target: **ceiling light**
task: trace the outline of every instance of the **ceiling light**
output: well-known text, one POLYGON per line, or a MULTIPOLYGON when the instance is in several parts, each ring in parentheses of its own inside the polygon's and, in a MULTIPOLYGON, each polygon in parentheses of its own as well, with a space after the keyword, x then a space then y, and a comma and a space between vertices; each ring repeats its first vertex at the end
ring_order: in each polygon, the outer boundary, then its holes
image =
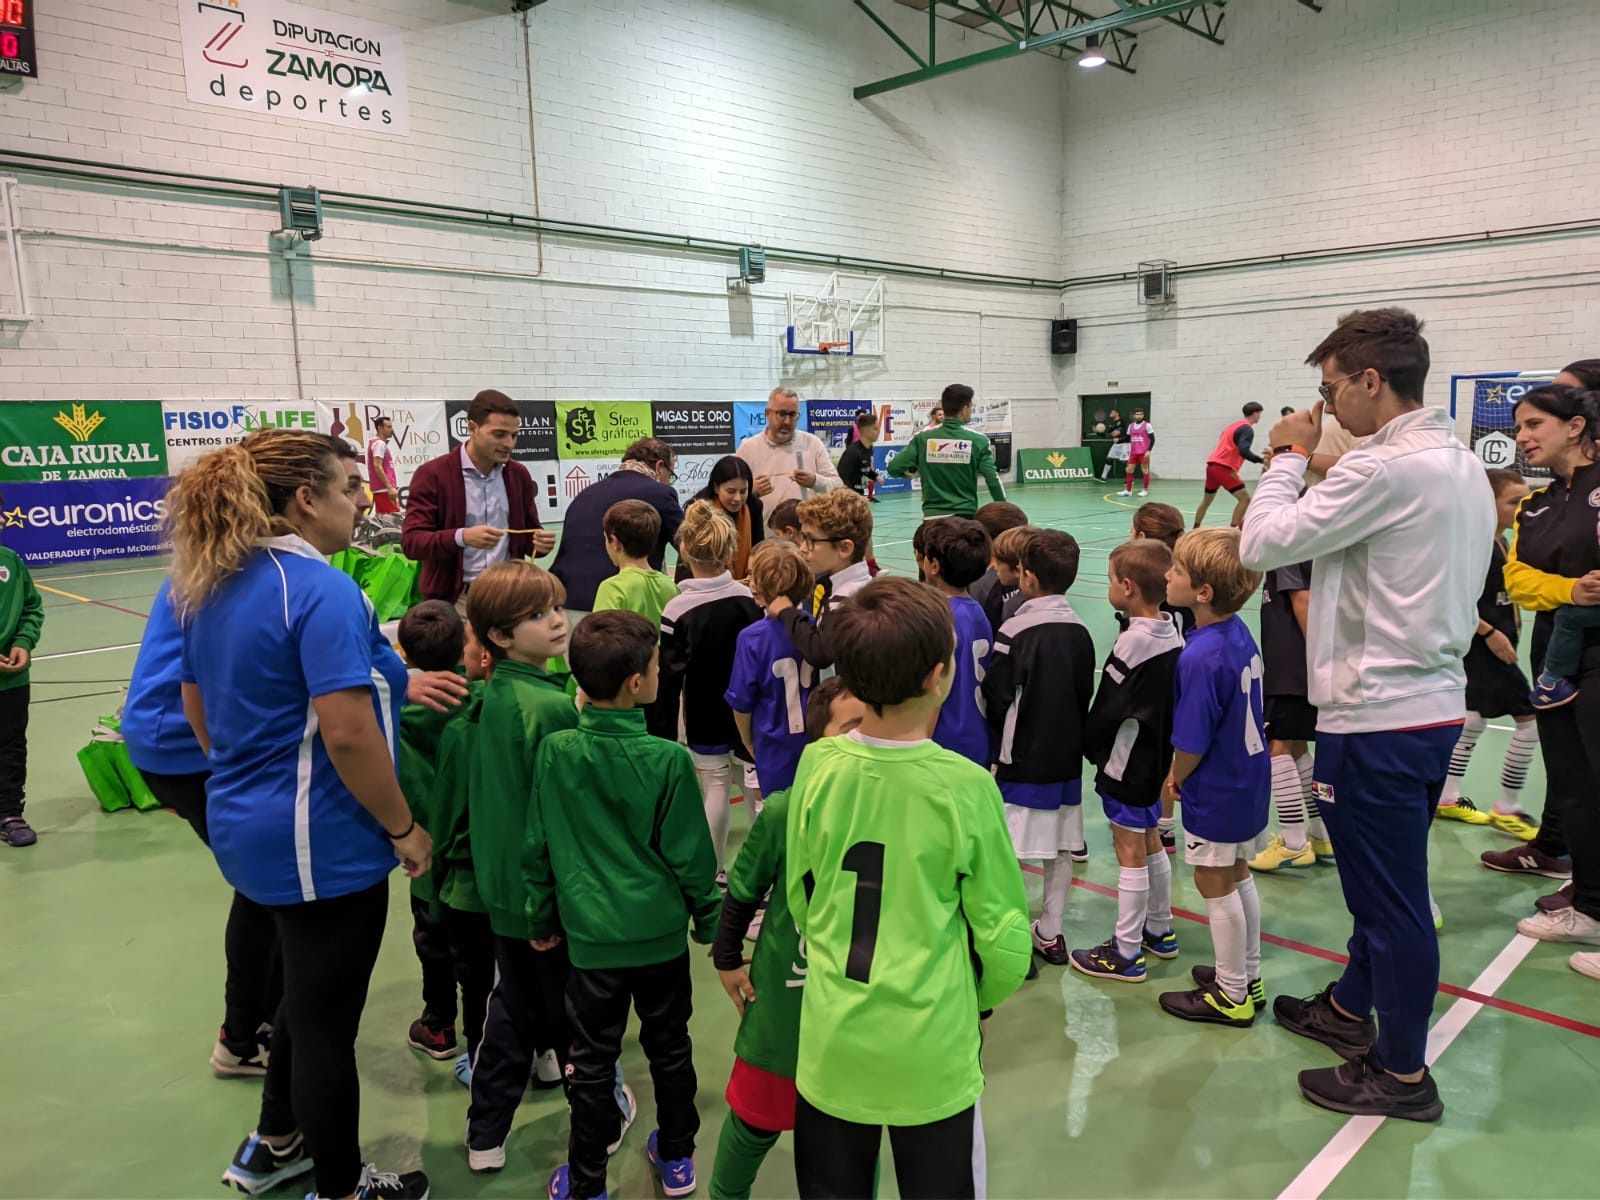
POLYGON ((1104 65, 1107 61, 1106 57, 1100 48, 1100 39, 1098 34, 1090 34, 1086 39, 1086 45, 1084 50, 1078 57, 1076 61, 1078 66, 1084 68, 1096 68, 1104 65))

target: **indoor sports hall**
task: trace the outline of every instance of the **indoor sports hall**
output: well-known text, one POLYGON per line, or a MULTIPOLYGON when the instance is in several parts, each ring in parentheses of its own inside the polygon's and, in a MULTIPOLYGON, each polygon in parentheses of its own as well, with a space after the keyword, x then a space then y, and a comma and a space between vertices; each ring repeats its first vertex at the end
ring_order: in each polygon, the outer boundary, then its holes
MULTIPOLYGON (((0 991, 13 1018, 0 1063, 0 1199, 225 1196, 217 1180, 262 1110, 262 1080, 219 1077, 208 1063, 224 993, 223 935, 232 889, 184 819, 91 773, 108 759, 149 616, 173 565, 168 490, 185 470, 263 430, 316 430, 352 444, 371 493, 391 469, 397 509, 430 459, 467 454, 469 402, 486 388, 511 396, 537 526, 568 537, 567 512, 645 436, 672 448, 671 488, 686 507, 743 441, 762 437, 775 388, 797 393, 800 427, 839 458, 864 411, 879 417, 871 550, 886 575, 915 580, 924 488, 887 473, 951 383, 968 384, 1009 501, 1082 548, 1069 600, 1103 661, 1118 636, 1107 565, 1146 500, 1195 515, 1210 460, 1253 401, 1257 453, 1283 410, 1311 410, 1323 379, 1305 358, 1349 310, 1399 305, 1422 318, 1433 357, 1424 395, 1483 464, 1551 483, 1516 443, 1518 401, 1573 362, 1600 357, 1600 214, 1595 211, 1600 13, 1589 0, 1030 0, 0 0, 0 541, 32 575, 44 622, 27 668, 26 817, 37 844, 0 844, 0 991), (1137 481, 1114 434, 1138 411, 1155 434, 1137 481)), ((1588 947, 1535 940, 1516 928, 1567 877, 1485 870, 1479 855, 1522 844, 1492 826, 1437 820, 1427 842, 1441 966, 1426 1054, 1446 1112, 1434 1123, 1332 1113, 1301 1098, 1296 1073, 1339 1061, 1262 1010, 1250 1029, 1208 1028, 1164 1015, 1155 997, 1213 959, 1205 905, 1177 848, 1171 898, 1180 953, 1132 988, 1045 963, 988 1019, 982 1049, 985 1194, 995 1197, 1577 1198, 1595 1195, 1600 984, 1568 963, 1588 947)), ((410 898, 398 872, 356 1042, 362 1162, 427 1176, 432 1197, 534 1197, 568 1153, 569 1108, 558 1089, 523 1095, 498 1174, 472 1173, 462 1141, 469 1096, 450 1068, 406 1044, 422 1004, 410 898)), ((1257 874, 1267 995, 1313 996, 1340 975, 1352 929, 1335 864, 1257 874)), ((738 1023, 706 947, 690 944, 700 1195, 710 1189, 738 1023)), ((1086 844, 1064 915, 1066 945, 1093 946, 1117 922, 1119 866, 1085 767, 1086 844)), ((609 1196, 667 1195, 645 1148, 656 1106, 634 1019, 619 1060, 640 1111, 608 1169, 609 1196)), ((383 632, 422 592, 400 545, 400 513, 378 513, 357 530, 383 632)), ((1490 718, 1460 789, 1487 811, 1514 726, 1490 718)), ((797 1197, 793 1135, 785 1132, 762 1165, 754 1196, 797 1197)), ((1537 819, 1547 771, 1535 753, 1522 798, 1537 819)), ((753 815, 734 803, 727 859, 745 843, 753 815)), ((886 1138, 877 1195, 902 1195, 886 1138)), ((260 1194, 315 1196, 309 1174, 260 1194)), ((1022 866, 1031 913, 1041 902, 1039 867, 1022 866)), ((1520 669, 1537 673, 1523 612, 1520 669)), ((1204 527, 1230 524, 1224 491, 1204 527)), ((1239 614, 1259 634, 1260 595, 1239 614)))

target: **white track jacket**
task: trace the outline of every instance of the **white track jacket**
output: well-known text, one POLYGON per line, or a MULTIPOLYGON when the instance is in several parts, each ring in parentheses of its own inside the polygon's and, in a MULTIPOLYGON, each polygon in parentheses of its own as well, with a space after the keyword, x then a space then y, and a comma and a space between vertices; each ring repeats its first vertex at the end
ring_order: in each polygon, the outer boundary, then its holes
POLYGON ((1306 463, 1298 454, 1275 458, 1260 480, 1243 524, 1242 561, 1260 571, 1314 559, 1307 637, 1309 699, 1318 709, 1318 729, 1331 733, 1362 733, 1414 728, 1461 720, 1465 712, 1463 658, 1477 629, 1477 602, 1488 567, 1496 524, 1494 501, 1481 463, 1457 437, 1447 411, 1425 407, 1399 416, 1341 459, 1323 483, 1300 496, 1306 463))

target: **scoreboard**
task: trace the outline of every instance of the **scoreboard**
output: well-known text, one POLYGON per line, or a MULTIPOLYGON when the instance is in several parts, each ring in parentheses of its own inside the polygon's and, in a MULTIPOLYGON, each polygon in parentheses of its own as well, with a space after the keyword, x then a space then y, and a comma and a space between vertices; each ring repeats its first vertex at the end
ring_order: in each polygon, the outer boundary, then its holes
POLYGON ((37 64, 33 23, 34 0, 0 0, 0 76, 15 76, 32 77, 37 75, 37 64))

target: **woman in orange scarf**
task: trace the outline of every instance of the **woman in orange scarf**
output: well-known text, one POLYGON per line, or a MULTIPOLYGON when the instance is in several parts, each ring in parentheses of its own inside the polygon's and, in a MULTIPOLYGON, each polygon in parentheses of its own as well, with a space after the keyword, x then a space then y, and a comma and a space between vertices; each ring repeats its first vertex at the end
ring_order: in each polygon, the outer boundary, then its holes
MULTIPOLYGON (((690 500, 707 500, 719 506, 730 518, 738 532, 738 545, 731 568, 733 579, 740 580, 747 578, 751 552, 764 538, 763 506, 760 499, 754 495, 754 479, 750 467, 737 455, 727 455, 719 460, 711 470, 708 485, 690 500)), ((688 575, 687 565, 680 561, 675 577, 680 581, 688 575)))

